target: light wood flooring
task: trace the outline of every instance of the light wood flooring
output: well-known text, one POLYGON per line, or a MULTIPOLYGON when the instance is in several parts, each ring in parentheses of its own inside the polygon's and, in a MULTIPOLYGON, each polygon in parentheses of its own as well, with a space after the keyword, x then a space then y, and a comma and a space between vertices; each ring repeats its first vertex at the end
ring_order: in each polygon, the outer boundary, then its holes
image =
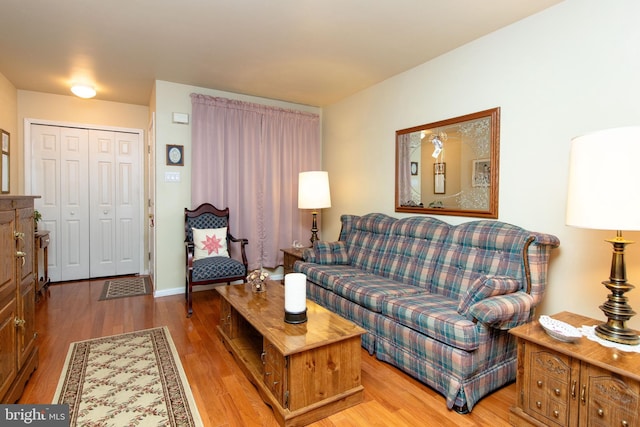
MULTIPOLYGON (((219 314, 219 295, 213 290, 193 293, 194 315, 188 320, 183 295, 163 297, 141 296, 98 302, 104 281, 96 280, 52 285, 36 306, 36 313, 40 362, 39 367, 33 374, 19 403, 51 403, 70 343, 82 340, 160 326, 167 326, 175 343, 205 426, 278 426, 269 407, 264 404, 253 385, 247 380, 234 360, 219 340, 216 330, 219 314)), ((471 414, 463 415, 447 410, 444 397, 393 367, 378 360, 362 349, 362 382, 365 390, 363 403, 312 424, 316 427, 351 426, 508 426, 509 408, 515 400, 515 384, 511 384, 482 399, 474 408, 471 414)))

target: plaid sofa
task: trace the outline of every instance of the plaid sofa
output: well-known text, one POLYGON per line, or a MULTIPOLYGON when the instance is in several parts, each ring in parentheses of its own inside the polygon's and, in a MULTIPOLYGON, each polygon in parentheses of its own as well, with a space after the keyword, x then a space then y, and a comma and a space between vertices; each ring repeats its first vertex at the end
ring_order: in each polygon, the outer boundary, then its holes
POLYGON ((343 215, 341 232, 338 242, 319 242, 304 252, 304 261, 297 261, 293 270, 307 274, 308 298, 363 327, 368 332, 362 336, 362 346, 379 359, 392 364, 427 384, 445 396, 448 407, 463 413, 471 411, 476 402, 490 392, 515 379, 516 369, 516 344, 508 329, 532 320, 534 308, 541 302, 546 285, 548 260, 551 250, 560 244, 555 236, 527 231, 519 227, 498 221, 480 220, 453 226, 434 218, 424 216, 396 219, 383 214, 373 213, 362 216, 343 215))

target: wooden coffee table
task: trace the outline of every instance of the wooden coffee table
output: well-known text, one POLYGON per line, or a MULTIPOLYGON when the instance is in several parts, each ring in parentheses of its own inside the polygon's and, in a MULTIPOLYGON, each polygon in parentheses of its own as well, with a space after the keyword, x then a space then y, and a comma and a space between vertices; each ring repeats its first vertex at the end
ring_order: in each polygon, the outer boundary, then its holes
POLYGON ((361 383, 361 336, 365 331, 353 323, 308 300, 307 305, 307 322, 300 324, 289 324, 284 322, 284 286, 278 282, 268 280, 265 293, 253 293, 249 284, 216 287, 221 297, 221 318, 218 331, 226 347, 234 356, 248 379, 255 385, 264 401, 271 406, 279 424, 283 426, 306 425, 361 402, 364 389, 361 383))

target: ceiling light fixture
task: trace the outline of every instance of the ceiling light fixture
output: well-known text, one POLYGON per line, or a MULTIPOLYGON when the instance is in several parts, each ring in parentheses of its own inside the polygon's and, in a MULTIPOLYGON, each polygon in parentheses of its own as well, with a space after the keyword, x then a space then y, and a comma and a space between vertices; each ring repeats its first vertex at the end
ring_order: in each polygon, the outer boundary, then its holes
POLYGON ((83 85, 73 85, 71 88, 72 93, 79 97, 84 98, 92 98, 96 95, 96 91, 93 86, 83 85))

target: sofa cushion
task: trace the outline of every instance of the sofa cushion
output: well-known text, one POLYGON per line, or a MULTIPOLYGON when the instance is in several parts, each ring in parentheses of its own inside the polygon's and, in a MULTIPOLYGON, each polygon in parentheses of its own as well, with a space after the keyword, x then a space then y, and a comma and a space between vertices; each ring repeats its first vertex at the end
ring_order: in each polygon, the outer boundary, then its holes
POLYGON ((380 268, 388 257, 385 251, 386 241, 388 237, 388 233, 395 219, 383 214, 375 213, 365 215, 354 220, 349 231, 341 234, 345 234, 347 238, 348 255, 352 266, 359 268, 368 272, 380 274, 380 268))
POLYGON ((525 268, 524 254, 528 247, 528 242, 533 238, 530 232, 513 225, 496 221, 482 220, 462 224, 452 227, 446 239, 445 244, 437 261, 436 268, 429 291, 456 300, 460 300, 467 289, 479 275, 494 276, 508 276, 520 281, 521 288, 526 289, 525 268))
POLYGON ((308 280, 328 290, 333 290, 335 280, 341 277, 366 276, 370 274, 366 272, 348 265, 323 265, 312 263, 297 261, 294 265, 294 271, 306 274, 308 280))
POLYGON ((466 291, 463 297, 460 301, 457 309, 458 313, 473 319, 469 312, 470 308, 475 304, 480 301, 487 298, 498 295, 503 295, 515 292, 519 290, 521 286, 521 282, 511 277, 501 276, 488 276, 482 275, 475 279, 466 291))
POLYGON ((434 218, 417 216, 400 219, 395 222, 389 231, 385 251, 385 257, 379 269, 380 274, 400 282, 421 287, 426 289, 429 285, 435 265, 449 230, 450 226, 444 222, 434 218))
MULTIPOLYGON (((381 314, 403 325, 448 345, 464 350, 469 351, 477 349, 479 345, 479 338, 476 324, 457 312, 457 301, 438 295, 426 293, 388 298, 383 302, 381 314)), ((389 331, 377 331, 384 336, 388 335, 389 331)))
POLYGON ((333 292, 348 300, 358 304, 374 312, 380 312, 385 299, 391 297, 396 297, 402 295, 410 295, 423 292, 425 291, 419 287, 403 284, 377 275, 369 274, 364 276, 344 277, 339 277, 334 281, 333 292))
POLYGON ((344 265, 349 264, 349 258, 346 243, 341 241, 331 242, 317 241, 314 248, 316 253, 316 263, 323 265, 330 264, 344 265))

